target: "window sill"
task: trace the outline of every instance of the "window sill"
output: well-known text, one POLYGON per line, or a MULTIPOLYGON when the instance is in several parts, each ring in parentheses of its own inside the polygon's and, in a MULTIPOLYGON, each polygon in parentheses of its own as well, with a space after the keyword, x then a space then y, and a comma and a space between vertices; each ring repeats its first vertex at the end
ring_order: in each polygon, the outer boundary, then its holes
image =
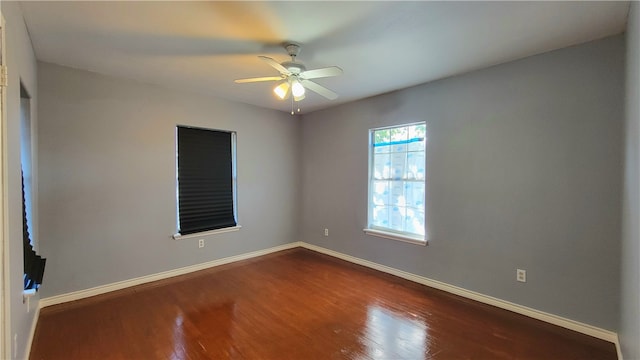
POLYGON ((178 233, 171 236, 175 240, 183 240, 193 238, 219 234, 238 231, 242 227, 239 225, 235 225, 237 226, 225 228, 196 233, 182 235, 178 233))
POLYGON ((428 245, 428 241, 423 238, 418 237, 409 235, 390 232, 374 229, 366 228, 362 230, 368 235, 390 239, 409 243, 417 245, 421 245, 424 246, 428 245))

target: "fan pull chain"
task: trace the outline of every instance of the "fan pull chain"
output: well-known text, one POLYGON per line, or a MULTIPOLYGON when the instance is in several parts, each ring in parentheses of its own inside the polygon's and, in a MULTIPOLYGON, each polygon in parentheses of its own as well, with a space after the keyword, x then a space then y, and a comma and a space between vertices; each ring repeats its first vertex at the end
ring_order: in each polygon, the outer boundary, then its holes
MULTIPOLYGON (((291 115, 295 115, 294 108, 294 98, 292 94, 291 99, 291 115)), ((301 111, 300 107, 298 105, 297 110, 297 112, 300 113, 301 111)))

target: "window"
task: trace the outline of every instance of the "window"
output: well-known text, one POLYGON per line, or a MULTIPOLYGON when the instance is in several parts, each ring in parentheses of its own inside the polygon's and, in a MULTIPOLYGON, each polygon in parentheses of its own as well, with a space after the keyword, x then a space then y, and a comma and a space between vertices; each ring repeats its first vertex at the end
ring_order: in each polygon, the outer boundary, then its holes
POLYGON ((32 171, 33 167, 32 156, 32 147, 31 106, 30 96, 27 91, 21 83, 20 88, 21 101, 20 106, 20 134, 21 156, 22 194, 23 243, 23 267, 24 269, 23 278, 25 294, 33 294, 38 290, 42 283, 46 263, 46 259, 37 254, 34 247, 34 238, 33 197, 33 182, 32 171))
POLYGON ((365 232, 372 235, 380 236, 414 243, 425 244, 425 208, 426 124, 422 122, 413 124, 375 129, 370 130, 369 171, 368 227, 365 232))
POLYGON ((177 131, 177 178, 178 232, 174 238, 190 234, 209 232, 220 232, 238 229, 237 223, 235 153, 236 132, 220 131, 178 126, 177 131))

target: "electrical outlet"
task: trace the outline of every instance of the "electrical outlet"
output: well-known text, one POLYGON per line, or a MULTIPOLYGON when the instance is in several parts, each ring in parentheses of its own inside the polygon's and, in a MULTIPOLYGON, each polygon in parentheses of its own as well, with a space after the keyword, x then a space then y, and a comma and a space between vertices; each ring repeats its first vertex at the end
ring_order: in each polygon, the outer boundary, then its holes
POLYGON ((15 359, 17 356, 17 348, 18 334, 16 333, 14 333, 13 342, 13 358, 15 359))
POLYGON ((516 280, 519 282, 526 282, 526 270, 521 269, 517 269, 516 274, 516 280))
POLYGON ((324 236, 327 237, 329 236, 329 231, 326 227, 324 230, 324 236))
POLYGON ((201 248, 203 248, 205 246, 204 239, 199 239, 198 243, 198 247, 201 248))

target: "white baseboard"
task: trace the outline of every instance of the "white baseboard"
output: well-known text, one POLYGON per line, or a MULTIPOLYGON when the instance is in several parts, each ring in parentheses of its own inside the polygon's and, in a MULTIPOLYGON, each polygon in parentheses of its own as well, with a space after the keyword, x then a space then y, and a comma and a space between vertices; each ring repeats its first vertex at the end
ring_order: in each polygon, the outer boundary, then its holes
POLYGON ((169 278, 230 263, 248 259, 276 252, 301 246, 301 243, 295 242, 252 252, 224 258, 208 262, 185 267, 163 272, 104 285, 68 293, 40 299, 38 308, 42 308, 54 305, 82 299, 126 288, 142 284, 169 278))
POLYGON ((559 326, 594 337, 614 343, 619 348, 617 333, 603 329, 555 315, 544 312, 486 295, 455 286, 439 281, 417 275, 376 263, 303 242, 301 246, 305 248, 338 258, 350 262, 384 272, 418 283, 483 303, 507 310, 539 320, 559 326))
POLYGON ((623 356, 619 339, 618 335, 616 335, 616 338, 614 343, 616 347, 617 356, 618 360, 623 360, 623 356))

